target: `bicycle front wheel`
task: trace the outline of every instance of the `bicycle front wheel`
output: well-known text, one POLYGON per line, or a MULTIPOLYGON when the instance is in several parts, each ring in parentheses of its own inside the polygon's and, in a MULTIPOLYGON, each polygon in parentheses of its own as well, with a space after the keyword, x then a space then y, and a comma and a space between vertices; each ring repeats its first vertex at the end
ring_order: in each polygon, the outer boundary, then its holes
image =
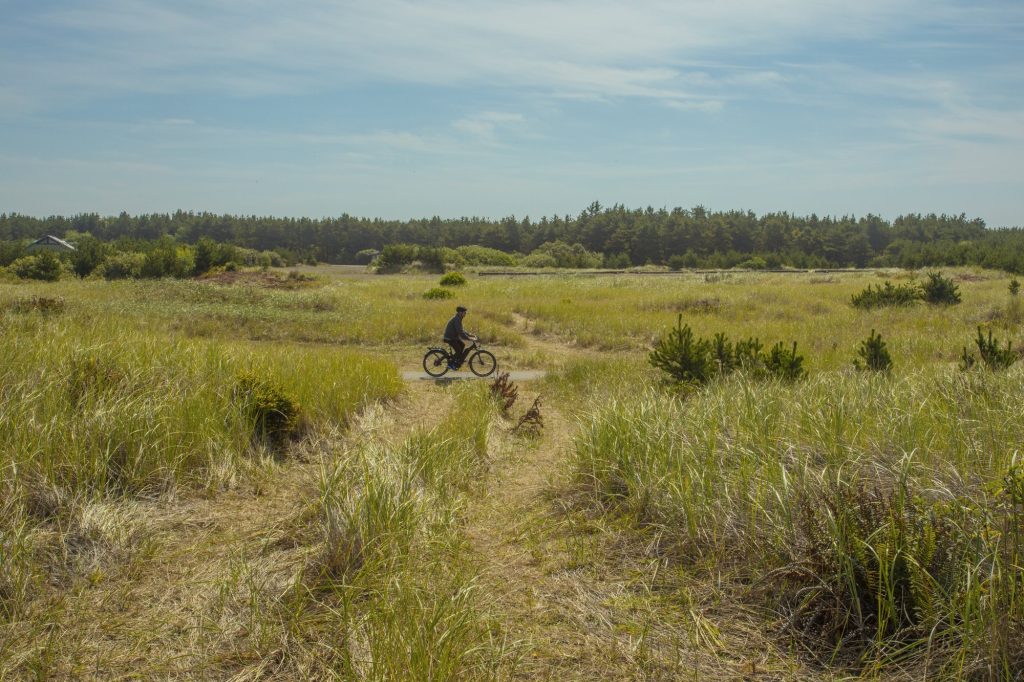
POLYGON ((448 355, 441 350, 434 349, 427 352, 423 358, 423 368, 427 374, 433 377, 439 377, 444 375, 448 370, 448 355))
POLYGON ((494 355, 488 351, 484 350, 479 350, 470 357, 469 362, 469 368, 476 376, 484 377, 493 373, 497 367, 497 363, 494 355))

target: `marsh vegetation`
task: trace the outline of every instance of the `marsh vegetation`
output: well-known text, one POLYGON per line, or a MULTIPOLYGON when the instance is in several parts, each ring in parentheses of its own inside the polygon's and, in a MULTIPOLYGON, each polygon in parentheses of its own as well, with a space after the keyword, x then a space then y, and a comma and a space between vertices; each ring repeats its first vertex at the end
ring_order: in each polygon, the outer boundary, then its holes
POLYGON ((0 282, 0 678, 140 677, 337 679, 1010 679, 1024 675, 1024 605, 1021 594, 1024 481, 1019 444, 1024 442, 1021 301, 996 271, 836 273, 504 278, 465 277, 443 283, 453 299, 425 298, 437 275, 371 276, 322 265, 291 277, 252 270, 214 279, 0 282), (416 367, 457 303, 469 307, 466 326, 486 340, 504 369, 543 368, 548 377, 537 383, 402 384, 399 370, 416 367), (850 301, 882 283, 958 295, 960 304, 857 307, 850 301), (677 367, 685 329, 700 375, 664 373, 650 353, 677 367))

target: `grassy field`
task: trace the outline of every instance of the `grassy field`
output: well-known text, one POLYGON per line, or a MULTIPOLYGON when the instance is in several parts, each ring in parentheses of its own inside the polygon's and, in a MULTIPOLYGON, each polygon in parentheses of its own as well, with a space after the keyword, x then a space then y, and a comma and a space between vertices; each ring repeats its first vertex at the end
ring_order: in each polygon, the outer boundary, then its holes
POLYGON ((1024 308, 999 272, 951 270, 964 300, 958 305, 856 310, 849 299, 871 283, 920 281, 923 272, 591 276, 584 273, 515 278, 473 276, 447 300, 423 299, 436 275, 371 276, 345 268, 319 267, 289 273, 256 272, 192 281, 0 283, 0 678, 391 679, 1014 679, 1024 675, 1022 576, 1024 362, 1002 371, 957 367, 981 327, 1003 341, 1024 342, 1024 308), (646 358, 681 317, 699 335, 798 344, 808 375, 798 382, 767 380, 741 372, 698 387, 671 386, 646 358), (484 383, 402 384, 400 371, 415 369, 458 303, 470 307, 465 326, 481 336, 504 369, 544 369, 547 378, 520 386, 517 402, 505 411, 484 383), (883 336, 895 364, 888 374, 855 371, 857 349, 873 329, 883 336), (516 428, 520 417, 538 395, 544 428, 516 428))

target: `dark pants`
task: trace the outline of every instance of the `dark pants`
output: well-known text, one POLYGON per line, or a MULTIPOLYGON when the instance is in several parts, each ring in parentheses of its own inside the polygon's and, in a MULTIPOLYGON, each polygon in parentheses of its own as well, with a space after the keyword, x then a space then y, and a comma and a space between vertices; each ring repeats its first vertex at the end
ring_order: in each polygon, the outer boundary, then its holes
POLYGON ((466 345, 461 339, 445 339, 445 342, 453 348, 453 357, 456 364, 462 364, 464 357, 466 345))

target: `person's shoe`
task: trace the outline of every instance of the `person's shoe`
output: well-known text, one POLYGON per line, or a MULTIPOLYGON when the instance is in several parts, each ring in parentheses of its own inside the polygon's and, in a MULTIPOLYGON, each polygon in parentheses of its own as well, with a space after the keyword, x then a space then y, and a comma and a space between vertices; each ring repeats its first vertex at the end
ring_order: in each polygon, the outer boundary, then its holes
POLYGON ((454 363, 448 363, 448 369, 452 371, 456 371, 459 367, 454 363))

